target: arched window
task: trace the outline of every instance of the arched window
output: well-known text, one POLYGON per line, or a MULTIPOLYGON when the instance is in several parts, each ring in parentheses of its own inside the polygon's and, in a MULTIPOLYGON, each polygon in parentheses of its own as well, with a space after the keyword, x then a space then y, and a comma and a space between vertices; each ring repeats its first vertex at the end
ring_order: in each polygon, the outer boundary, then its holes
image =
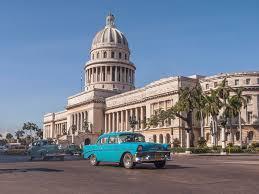
POLYGON ((169 144, 170 142, 170 134, 166 134, 166 141, 165 139, 166 142, 165 143, 169 144))
POLYGON ((250 141, 253 140, 254 132, 253 131, 249 131, 247 135, 249 141, 250 139, 250 141))
POLYGON ((111 58, 114 58, 114 52, 112 50, 111 54, 111 58))
POLYGON ((161 133, 159 136, 159 143, 163 143, 163 135, 161 133))
POLYGON ((106 58, 107 58, 107 54, 106 50, 103 54, 103 57, 106 58))
POLYGON ((240 131, 236 132, 236 141, 239 141, 240 139, 240 132, 238 132, 240 131))
POLYGON ((97 60, 99 57, 99 51, 97 54, 97 60))
POLYGON ((127 54, 125 54, 125 60, 127 60, 127 54))
POLYGON ((157 138, 156 135, 153 135, 153 142, 156 143, 157 142, 157 138))
POLYGON ((119 52, 119 59, 121 59, 121 52, 119 52))

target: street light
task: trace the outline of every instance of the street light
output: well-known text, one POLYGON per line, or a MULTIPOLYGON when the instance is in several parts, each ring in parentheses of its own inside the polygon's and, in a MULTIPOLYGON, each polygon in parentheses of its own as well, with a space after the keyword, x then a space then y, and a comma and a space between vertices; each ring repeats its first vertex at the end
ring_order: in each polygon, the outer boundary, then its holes
POLYGON ((135 127, 138 123, 138 121, 136 119, 135 115, 131 116, 129 118, 129 123, 132 130, 133 133, 135 129, 135 127))

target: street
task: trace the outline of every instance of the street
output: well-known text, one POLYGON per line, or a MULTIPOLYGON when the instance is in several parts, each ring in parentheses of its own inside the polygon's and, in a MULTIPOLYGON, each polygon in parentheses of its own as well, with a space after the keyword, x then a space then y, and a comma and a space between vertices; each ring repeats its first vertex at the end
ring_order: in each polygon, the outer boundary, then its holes
POLYGON ((26 194, 30 193, 69 194, 106 193, 116 193, 120 194, 125 193, 137 194, 154 193, 200 193, 258 193, 259 187, 258 181, 259 177, 259 156, 189 156, 183 155, 179 156, 175 156, 174 160, 169 162, 165 169, 155 169, 152 164, 144 164, 130 170, 119 167, 115 164, 105 164, 103 163, 96 167, 90 166, 89 161, 75 158, 68 158, 64 161, 28 161, 26 156, 8 156, 0 155, 0 194, 26 194))

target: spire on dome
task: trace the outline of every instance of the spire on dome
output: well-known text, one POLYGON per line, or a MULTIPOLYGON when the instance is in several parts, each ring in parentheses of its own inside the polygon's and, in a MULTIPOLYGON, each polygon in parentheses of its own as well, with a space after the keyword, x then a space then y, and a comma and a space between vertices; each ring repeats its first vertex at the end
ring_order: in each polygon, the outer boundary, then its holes
POLYGON ((110 12, 106 18, 106 26, 110 27, 114 27, 116 25, 114 23, 115 19, 114 15, 111 13, 110 12))

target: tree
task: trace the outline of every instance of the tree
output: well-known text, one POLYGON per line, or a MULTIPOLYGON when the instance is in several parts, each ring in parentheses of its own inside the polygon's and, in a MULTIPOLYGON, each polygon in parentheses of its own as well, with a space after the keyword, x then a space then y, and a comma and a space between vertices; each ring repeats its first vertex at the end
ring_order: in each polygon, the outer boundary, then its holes
POLYGON ((195 118, 200 121, 201 133, 201 138, 204 138, 204 120, 206 116, 205 107, 206 103, 206 99, 205 94, 203 94, 202 88, 199 86, 195 86, 197 87, 196 89, 196 93, 195 98, 196 98, 195 102, 196 102, 195 108, 196 106, 196 111, 195 118))
POLYGON ((36 136, 41 139, 43 139, 43 130, 39 128, 38 128, 36 132, 36 136))
POLYGON ((222 102, 220 100, 218 96, 218 91, 214 90, 210 90, 210 94, 205 96, 206 101, 205 110, 205 111, 207 115, 211 115, 212 119, 211 127, 212 127, 211 131, 212 139, 212 144, 215 145, 217 144, 217 137, 216 139, 217 133, 217 117, 219 114, 220 110, 222 106, 222 102))
POLYGON ((218 88, 217 88, 216 92, 218 93, 218 97, 219 97, 222 103, 221 109, 222 108, 223 108, 223 112, 221 117, 220 118, 221 133, 222 151, 222 153, 225 153, 226 141, 225 131, 228 119, 233 116, 231 115, 233 114, 229 114, 232 112, 232 108, 229 103, 230 93, 231 88, 227 85, 227 78, 225 77, 222 81, 218 88))
POLYGON ((2 134, 0 134, 0 138, 2 138, 2 134))
POLYGON ((30 136, 32 137, 33 136, 32 132, 37 133, 35 132, 39 131, 39 128, 35 123, 29 122, 25 123, 24 122, 22 129, 24 131, 30 131, 30 136))
POLYGON ((241 116, 241 112, 242 106, 245 110, 247 107, 247 102, 250 98, 251 100, 251 96, 245 95, 243 94, 244 88, 239 88, 237 89, 233 89, 234 95, 232 97, 235 105, 234 106, 235 108, 238 113, 238 118, 240 137, 240 146, 242 149, 242 131, 241 116))
POLYGON ((15 132, 15 135, 17 139, 17 142, 19 142, 20 138, 23 137, 23 136, 25 132, 23 130, 19 130, 15 132))
POLYGON ((6 135, 6 139, 7 139, 9 143, 13 137, 14 136, 10 133, 7 133, 6 135))
POLYGON ((197 108, 197 101, 198 85, 194 86, 196 87, 191 88, 187 87, 183 88, 180 88, 179 93, 179 99, 176 104, 169 109, 167 110, 159 110, 156 114, 151 116, 149 120, 148 119, 149 124, 157 124, 164 121, 166 119, 173 119, 177 117, 181 119, 186 123, 187 127, 185 127, 187 138, 186 143, 187 141, 186 147, 189 148, 191 142, 193 145, 193 139, 194 138, 190 139, 190 135, 193 131, 193 118, 192 120, 194 110, 197 108))

